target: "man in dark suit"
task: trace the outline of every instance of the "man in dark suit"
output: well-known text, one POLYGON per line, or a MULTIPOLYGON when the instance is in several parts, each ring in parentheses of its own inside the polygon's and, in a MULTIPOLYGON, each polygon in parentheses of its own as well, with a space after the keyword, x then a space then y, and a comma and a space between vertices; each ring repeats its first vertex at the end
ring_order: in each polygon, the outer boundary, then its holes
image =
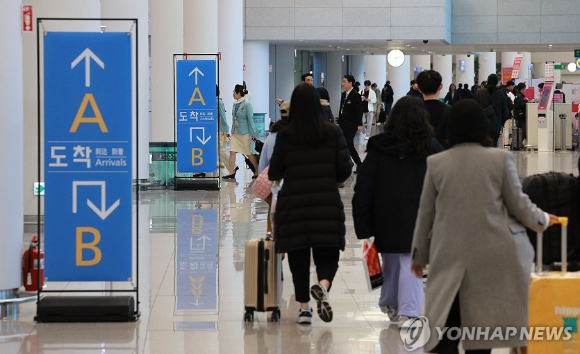
POLYGON ((357 167, 354 173, 358 173, 358 166, 362 163, 354 144, 354 138, 356 135, 357 131, 362 132, 362 116, 363 112, 361 96, 353 87, 355 79, 352 75, 346 74, 342 81, 342 87, 345 91, 341 95, 341 99, 339 117, 339 124, 346 140, 350 155, 357 167))

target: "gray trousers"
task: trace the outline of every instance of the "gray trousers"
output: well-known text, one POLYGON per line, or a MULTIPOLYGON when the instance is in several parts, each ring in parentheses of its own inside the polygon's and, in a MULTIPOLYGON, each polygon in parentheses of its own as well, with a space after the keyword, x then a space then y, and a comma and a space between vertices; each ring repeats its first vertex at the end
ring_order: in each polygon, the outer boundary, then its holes
POLYGON ((398 314, 410 317, 420 317, 424 299, 423 280, 416 277, 411 271, 411 258, 410 253, 381 253, 382 263, 382 267, 384 282, 381 289, 381 293, 379 301, 379 306, 384 307, 388 306, 398 308, 398 314))

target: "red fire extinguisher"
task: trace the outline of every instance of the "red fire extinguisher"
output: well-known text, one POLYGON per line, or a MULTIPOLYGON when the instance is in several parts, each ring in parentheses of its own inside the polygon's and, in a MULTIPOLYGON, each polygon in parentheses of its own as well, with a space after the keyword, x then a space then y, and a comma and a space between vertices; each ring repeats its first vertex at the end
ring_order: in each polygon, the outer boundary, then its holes
POLYGON ((37 236, 33 236, 30 244, 28 250, 25 251, 23 255, 23 283, 26 291, 38 291, 38 278, 40 275, 40 285, 42 288, 44 281, 44 252, 39 250, 37 236))

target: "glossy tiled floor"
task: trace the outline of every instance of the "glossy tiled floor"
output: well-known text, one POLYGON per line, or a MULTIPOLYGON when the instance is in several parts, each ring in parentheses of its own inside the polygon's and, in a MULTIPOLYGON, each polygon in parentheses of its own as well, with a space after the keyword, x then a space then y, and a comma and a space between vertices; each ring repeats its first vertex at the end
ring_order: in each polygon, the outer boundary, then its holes
MULTIPOLYGON (((378 292, 368 293, 364 279, 361 258, 361 242, 354 236, 350 204, 356 175, 351 176, 341 191, 347 214, 347 246, 341 257, 340 266, 330 297, 335 319, 330 323, 324 323, 315 315, 312 326, 300 326, 295 323, 297 308, 287 262, 283 262, 285 279, 282 296, 282 317, 279 323, 271 323, 266 314, 258 313, 253 324, 243 324, 243 309, 244 244, 247 239, 265 236, 267 205, 252 195, 251 188, 251 172, 238 173, 236 182, 224 182, 220 192, 162 190, 141 192, 139 205, 141 250, 140 319, 137 323, 103 324, 36 324, 33 320, 36 306, 32 303, 22 305, 17 318, 0 321, 0 354, 23 353, 202 353, 206 354, 221 353, 233 354, 242 353, 406 353, 395 325, 391 326, 377 306, 378 292)), ((578 153, 537 153, 519 152, 515 154, 520 177, 552 170, 577 174, 578 153)), ((495 350, 494 354, 507 353, 507 350, 495 350)))

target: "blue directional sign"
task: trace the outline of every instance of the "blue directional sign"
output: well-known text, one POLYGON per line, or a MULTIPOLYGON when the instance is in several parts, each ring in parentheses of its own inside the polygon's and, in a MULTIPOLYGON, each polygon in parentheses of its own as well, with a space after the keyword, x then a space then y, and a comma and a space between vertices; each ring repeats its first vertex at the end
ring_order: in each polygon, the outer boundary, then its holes
POLYGON ((44 157, 45 185, 51 190, 45 194, 45 274, 49 281, 127 281, 132 275, 132 87, 131 40, 127 33, 93 33, 49 32, 44 36, 44 157))
POLYGON ((216 80, 216 62, 212 60, 178 60, 176 64, 176 89, 177 157, 177 172, 215 172, 217 168, 217 109, 216 80))
POLYGON ((217 289, 218 232, 217 209, 182 209, 177 211, 177 240, 176 263, 176 310, 180 312, 217 312, 217 289))

